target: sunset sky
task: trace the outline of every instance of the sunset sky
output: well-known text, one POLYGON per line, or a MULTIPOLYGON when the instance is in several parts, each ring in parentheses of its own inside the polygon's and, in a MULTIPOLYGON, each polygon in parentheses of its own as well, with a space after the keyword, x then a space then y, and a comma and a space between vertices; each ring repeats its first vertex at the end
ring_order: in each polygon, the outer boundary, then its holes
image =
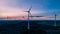
POLYGON ((44 19, 42 20, 47 19, 47 20, 51 19, 55 19, 53 18, 48 18, 50 17, 54 17, 54 13, 58 14, 57 15, 57 19, 60 20, 60 0, 0 0, 0 18, 8 16, 12 17, 15 16, 17 17, 15 18, 20 18, 16 16, 28 16, 27 15, 27 13, 23 11, 26 11, 32 6, 31 14, 34 16, 43 16, 45 17, 37 18, 38 19, 44 19))

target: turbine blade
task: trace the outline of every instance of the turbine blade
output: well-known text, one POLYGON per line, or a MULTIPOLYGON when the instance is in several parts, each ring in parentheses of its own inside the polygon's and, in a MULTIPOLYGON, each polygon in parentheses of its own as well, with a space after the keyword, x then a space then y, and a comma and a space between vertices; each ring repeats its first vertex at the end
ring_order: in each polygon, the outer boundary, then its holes
POLYGON ((31 6, 28 11, 30 11, 32 7, 33 6, 31 6))
MULTIPOLYGON (((32 15, 29 11, 30 16, 32 16, 32 15)), ((32 20, 32 17, 31 18, 32 20)))

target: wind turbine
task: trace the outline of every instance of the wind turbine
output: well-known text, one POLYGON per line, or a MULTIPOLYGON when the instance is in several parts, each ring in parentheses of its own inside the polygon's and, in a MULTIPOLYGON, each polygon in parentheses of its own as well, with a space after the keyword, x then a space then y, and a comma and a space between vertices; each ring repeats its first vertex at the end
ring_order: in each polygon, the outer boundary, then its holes
POLYGON ((55 15, 55 22, 54 20, 55 23, 55 27, 56 25, 56 19, 57 15, 55 13, 54 17, 55 15))
POLYGON ((56 21, 57 15, 55 10, 54 12, 54 24, 55 22, 54 26, 56 26, 56 21))
POLYGON ((57 14, 55 12, 54 17, 48 17, 50 18, 54 18, 54 26, 56 26, 56 22, 57 14))
POLYGON ((30 18, 31 13, 30 13, 32 6, 31 6, 28 11, 24 11, 28 13, 28 31, 30 29, 30 25, 29 20, 30 22, 29 16, 30 18))

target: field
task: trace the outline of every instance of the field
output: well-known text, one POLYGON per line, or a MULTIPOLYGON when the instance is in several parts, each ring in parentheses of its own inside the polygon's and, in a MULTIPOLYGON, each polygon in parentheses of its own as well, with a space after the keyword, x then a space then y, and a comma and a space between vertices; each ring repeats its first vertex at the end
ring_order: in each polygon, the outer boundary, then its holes
POLYGON ((28 25, 28 24, 27 20, 0 20, 0 34, 28 34, 26 33, 31 34, 60 34, 60 20, 57 20, 55 24, 54 20, 30 20, 29 24, 30 22, 30 29, 29 30, 27 29, 28 25))

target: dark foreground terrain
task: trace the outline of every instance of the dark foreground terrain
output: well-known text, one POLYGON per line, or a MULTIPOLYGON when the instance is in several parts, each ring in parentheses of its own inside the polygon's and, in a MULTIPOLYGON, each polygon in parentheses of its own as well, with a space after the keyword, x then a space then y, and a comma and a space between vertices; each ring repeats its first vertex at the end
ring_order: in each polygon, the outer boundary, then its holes
POLYGON ((0 34, 60 34, 60 24, 59 26, 60 22, 60 21, 56 21, 56 27, 54 21, 52 20, 53 21, 47 20, 49 21, 45 20, 47 21, 43 20, 39 21, 38 20, 30 21, 30 29, 28 30, 27 28, 28 24, 27 26, 28 22, 27 21, 17 20, 0 20, 0 34))

